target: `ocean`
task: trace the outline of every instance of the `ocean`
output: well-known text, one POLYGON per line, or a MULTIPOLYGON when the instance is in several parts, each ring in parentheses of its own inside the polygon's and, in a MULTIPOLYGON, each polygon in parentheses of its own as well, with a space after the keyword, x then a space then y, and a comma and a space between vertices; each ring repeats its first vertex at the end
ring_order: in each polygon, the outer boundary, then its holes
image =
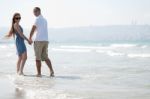
POLYGON ((0 66, 1 64, 0 73, 0 99, 149 99, 150 97, 150 44, 147 42, 133 42, 115 43, 110 42, 108 43, 67 43, 55 44, 49 43, 49 56, 52 62, 53 67, 55 71, 55 77, 50 79, 48 69, 44 62, 42 64, 42 78, 35 77, 36 72, 35 59, 33 48, 34 47, 27 44, 28 56, 27 62, 24 69, 25 76, 16 76, 16 64, 17 58, 16 49, 14 43, 0 43, 0 66))

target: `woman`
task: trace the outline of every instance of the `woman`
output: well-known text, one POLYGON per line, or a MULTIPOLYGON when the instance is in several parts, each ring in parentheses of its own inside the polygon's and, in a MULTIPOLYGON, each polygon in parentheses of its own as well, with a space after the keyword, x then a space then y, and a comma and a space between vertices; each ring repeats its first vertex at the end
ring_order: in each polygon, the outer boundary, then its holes
POLYGON ((16 46, 18 55, 17 70, 17 74, 21 75, 25 75, 23 73, 23 69, 26 61, 27 59, 27 50, 25 45, 24 40, 28 41, 29 45, 30 43, 30 42, 27 38, 23 33, 23 29, 22 28, 19 24, 19 23, 21 19, 21 17, 19 13, 15 13, 12 19, 12 25, 10 31, 6 37, 13 37, 11 36, 15 37, 16 35, 16 46))

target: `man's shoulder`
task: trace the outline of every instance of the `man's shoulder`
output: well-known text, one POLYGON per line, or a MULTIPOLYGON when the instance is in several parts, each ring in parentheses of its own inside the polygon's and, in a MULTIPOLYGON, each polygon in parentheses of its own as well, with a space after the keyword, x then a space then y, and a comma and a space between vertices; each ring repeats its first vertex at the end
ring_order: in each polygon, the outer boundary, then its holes
POLYGON ((48 20, 44 17, 41 17, 41 19, 42 19, 46 21, 48 20))
POLYGON ((46 18, 42 17, 38 17, 37 19, 36 17, 36 21, 38 21, 42 20, 47 21, 46 18))
POLYGON ((39 18, 36 18, 35 20, 36 24, 39 20, 39 18))

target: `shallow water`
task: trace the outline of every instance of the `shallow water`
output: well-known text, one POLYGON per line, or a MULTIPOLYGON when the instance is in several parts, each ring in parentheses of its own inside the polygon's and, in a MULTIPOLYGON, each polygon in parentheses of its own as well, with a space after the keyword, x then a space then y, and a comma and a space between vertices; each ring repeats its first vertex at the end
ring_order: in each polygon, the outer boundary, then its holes
POLYGON ((99 44, 97 45, 66 45, 68 44, 62 45, 49 45, 49 56, 51 59, 55 72, 56 77, 52 78, 48 77, 49 73, 46 65, 43 62, 42 71, 43 76, 40 78, 35 77, 36 71, 34 59, 34 54, 32 46, 27 46, 28 50, 28 58, 27 63, 25 67, 24 72, 27 76, 19 76, 15 75, 17 57, 15 47, 13 44, 0 44, 0 50, 1 54, 0 59, 1 68, 0 69, 0 88, 2 93, 0 96, 0 98, 7 99, 111 99, 150 99, 150 60, 150 46, 145 44, 113 44, 104 46, 99 44))

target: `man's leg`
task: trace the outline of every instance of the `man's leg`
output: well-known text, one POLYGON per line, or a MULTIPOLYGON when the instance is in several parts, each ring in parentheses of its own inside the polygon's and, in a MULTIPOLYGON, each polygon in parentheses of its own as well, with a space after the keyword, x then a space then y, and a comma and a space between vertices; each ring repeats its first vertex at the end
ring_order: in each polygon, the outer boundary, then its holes
POLYGON ((50 72, 50 76, 54 77, 52 76, 54 76, 54 72, 50 59, 49 58, 45 60, 46 63, 49 68, 50 72))
POLYGON ((54 76, 54 72, 52 66, 50 59, 48 57, 48 42, 44 42, 44 46, 42 52, 42 57, 43 59, 46 63, 50 71, 50 76, 54 77, 52 76, 54 76))
POLYGON ((40 77, 41 75, 41 61, 40 60, 36 60, 37 73, 37 77, 40 77))
POLYGON ((41 42, 36 41, 35 43, 34 41, 34 48, 36 59, 36 63, 37 73, 37 77, 40 77, 41 75, 41 59, 42 47, 41 42))

